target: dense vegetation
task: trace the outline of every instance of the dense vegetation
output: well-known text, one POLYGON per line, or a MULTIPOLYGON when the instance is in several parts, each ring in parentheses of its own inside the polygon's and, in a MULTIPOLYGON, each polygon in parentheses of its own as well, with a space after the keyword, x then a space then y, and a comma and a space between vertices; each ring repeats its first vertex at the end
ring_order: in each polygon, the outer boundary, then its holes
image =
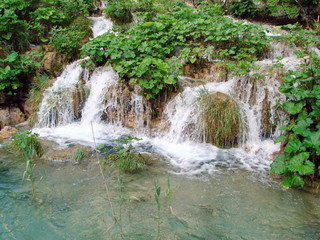
POLYGON ((87 43, 83 48, 83 52, 84 56, 89 56, 94 63, 99 65, 109 63, 115 68, 121 77, 122 77, 131 84, 137 83, 143 88, 143 92, 148 99, 155 98, 163 89, 176 84, 176 78, 179 74, 182 59, 186 59, 192 63, 203 57, 220 60, 229 63, 228 67, 233 67, 234 63, 246 73, 251 62, 258 59, 268 47, 268 41, 265 33, 261 27, 241 21, 236 22, 229 18, 222 16, 223 13, 218 5, 204 6, 200 7, 196 10, 183 4, 169 12, 162 14, 147 22, 143 21, 135 25, 127 31, 123 32, 104 34, 87 43))
POLYGON ((35 57, 33 53, 25 53, 33 45, 52 43, 53 47, 58 51, 68 54, 68 58, 76 58, 81 45, 91 32, 89 26, 90 22, 83 16, 88 16, 95 8, 92 0, 3 0, 0 4, 0 91, 8 95, 16 94, 21 87, 26 84, 27 74, 33 75, 40 57, 35 57))

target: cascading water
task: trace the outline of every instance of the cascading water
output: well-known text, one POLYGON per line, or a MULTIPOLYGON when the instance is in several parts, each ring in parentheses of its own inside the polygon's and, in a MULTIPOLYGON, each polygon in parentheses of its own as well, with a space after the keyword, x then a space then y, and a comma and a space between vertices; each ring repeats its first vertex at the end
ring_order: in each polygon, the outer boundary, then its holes
POLYGON ((106 92, 110 91, 110 89, 117 84, 118 78, 117 73, 110 67, 101 67, 96 69, 91 76, 90 81, 86 84, 89 85, 91 94, 89 96, 82 112, 82 116, 81 123, 84 124, 89 124, 93 122, 100 123, 100 118, 104 109, 104 96, 106 92))
POLYGON ((72 96, 81 77, 85 70, 80 66, 81 60, 79 60, 67 66, 61 75, 54 83, 52 87, 48 88, 44 93, 43 100, 39 108, 38 117, 38 126, 51 128, 60 125, 64 125, 72 122, 76 120, 74 107, 73 100, 72 96))
MULTIPOLYGON (((97 144, 114 144, 113 140, 124 135, 133 135, 144 139, 133 145, 141 151, 150 151, 167 157, 173 165, 177 167, 180 172, 191 174, 217 171, 220 167, 233 169, 242 168, 261 173, 266 173, 270 163, 269 159, 271 154, 279 149, 279 145, 273 144, 272 138, 280 134, 276 123, 283 121, 283 115, 276 110, 277 101, 281 96, 277 89, 280 84, 278 80, 284 71, 297 68, 302 60, 298 60, 288 49, 284 50, 281 44, 275 44, 266 59, 255 63, 261 69, 244 76, 229 76, 225 81, 209 82, 202 81, 200 85, 186 88, 165 105, 160 124, 151 124, 151 109, 147 101, 139 93, 140 87, 132 88, 118 81, 118 75, 109 67, 99 67, 88 77, 83 77, 84 81, 79 81, 84 70, 79 65, 79 61, 68 66, 62 76, 58 78, 53 87, 47 90, 39 112, 39 124, 45 128, 34 130, 43 136, 55 141, 66 144, 76 142, 93 146, 93 136, 91 123, 94 131, 97 144), (239 109, 241 117, 240 132, 238 139, 239 148, 223 150, 204 142, 203 125, 200 119, 201 112, 198 99, 204 89, 210 94, 219 93, 227 95, 235 102, 239 109), (80 82, 86 88, 90 88, 90 93, 81 111, 81 119, 75 118, 72 114, 75 110, 69 108, 73 105, 72 100, 60 100, 65 103, 55 102, 51 99, 63 99, 63 91, 53 89, 68 89, 69 96, 75 85, 80 82), (61 115, 59 111, 71 114, 65 121, 52 117, 61 115), (77 73, 72 74, 72 81, 68 80, 70 69, 77 69, 77 73), (282 68, 273 68, 274 61, 283 64, 282 68), (277 60, 273 58, 284 55, 283 59, 277 60), (264 78, 260 78, 259 74, 264 75, 264 78), (49 106, 53 102, 54 108, 49 106), (151 129, 155 125, 159 127, 151 129)), ((94 36, 100 35, 101 26, 107 26, 109 31, 112 25, 99 18, 91 18, 94 22, 94 36), (95 28, 96 24, 100 26, 95 28)), ((180 77, 180 81, 187 81, 191 78, 180 77)))

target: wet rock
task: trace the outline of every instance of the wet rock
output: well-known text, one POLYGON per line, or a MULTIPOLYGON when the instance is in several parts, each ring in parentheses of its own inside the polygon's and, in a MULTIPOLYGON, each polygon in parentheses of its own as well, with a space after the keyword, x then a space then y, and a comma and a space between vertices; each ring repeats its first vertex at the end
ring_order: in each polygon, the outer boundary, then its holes
POLYGON ((62 71, 64 66, 67 62, 67 57, 64 55, 53 50, 50 46, 45 46, 44 49, 45 53, 43 59, 43 70, 47 72, 47 73, 56 77, 60 75, 62 71))
POLYGON ((5 126, 0 132, 0 139, 5 139, 9 138, 18 131, 17 129, 9 126, 5 126))
POLYGON ((9 108, 4 108, 6 109, 0 109, 0 130, 5 126, 11 125, 10 124, 10 117, 9 108))
POLYGON ((26 120, 24 113, 18 108, 16 107, 11 107, 13 108, 9 108, 10 122, 11 125, 15 125, 23 122, 26 120))
POLYGON ((204 60, 199 61, 201 62, 197 62, 193 64, 189 63, 184 65, 182 71, 183 69, 183 75, 190 78, 196 79, 200 79, 205 82, 223 82, 227 80, 227 73, 224 67, 218 65, 218 64, 204 60))

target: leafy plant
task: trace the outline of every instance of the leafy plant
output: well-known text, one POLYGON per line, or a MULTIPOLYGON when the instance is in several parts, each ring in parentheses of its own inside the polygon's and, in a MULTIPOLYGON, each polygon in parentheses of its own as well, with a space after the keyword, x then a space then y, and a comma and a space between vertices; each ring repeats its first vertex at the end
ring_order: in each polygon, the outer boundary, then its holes
POLYGON ((237 17, 246 18, 250 17, 254 17, 258 11, 258 9, 257 7, 252 0, 242 0, 238 1, 233 1, 228 5, 228 9, 230 12, 232 14, 237 17))
POLYGON ((56 50, 57 49, 59 52, 67 54, 68 59, 74 59, 78 56, 80 48, 84 44, 86 40, 88 41, 91 34, 91 30, 89 26, 90 22, 87 18, 80 18, 68 27, 53 27, 50 33, 50 42, 56 50))
POLYGON ((222 61, 238 62, 234 66, 244 69, 246 74, 251 62, 257 60, 268 46, 268 39, 262 28, 251 24, 246 24, 242 21, 235 22, 229 18, 221 16, 222 12, 218 6, 207 8, 200 8, 195 11, 193 8, 184 6, 172 12, 160 15, 150 22, 140 22, 126 32, 118 33, 117 36, 113 33, 107 33, 92 40, 83 47, 83 56, 89 56, 91 61, 99 65, 107 63, 111 64, 123 79, 131 84, 138 84, 143 88, 142 93, 149 99, 153 99, 166 89, 173 89, 177 82, 177 76, 182 73, 180 72, 181 65, 179 59, 188 59, 192 63, 208 54, 213 59, 218 59, 222 61))
POLYGON ((0 59, 0 91, 7 95, 11 95, 15 94, 17 90, 23 86, 23 77, 25 77, 25 74, 31 74, 35 67, 39 65, 38 59, 40 55, 32 52, 28 54, 18 54, 18 52, 13 51, 4 59, 0 59))
POLYGON ((74 161, 79 162, 84 158, 85 154, 84 150, 80 148, 78 149, 74 152, 72 153, 71 157, 74 161))
POLYGON ((126 137, 120 138, 116 140, 119 144, 113 148, 114 153, 111 153, 106 156, 106 159, 111 161, 112 165, 111 166, 125 172, 134 172, 139 171, 144 169, 145 164, 143 156, 141 154, 134 152, 133 147, 131 143, 133 141, 137 141, 141 140, 141 139, 130 136, 126 137))
POLYGON ((123 0, 119 1, 113 0, 109 0, 108 3, 109 3, 106 9, 104 9, 106 13, 106 16, 110 18, 117 23, 120 24, 130 23, 132 20, 132 15, 130 10, 131 6, 131 1, 129 0, 123 0))
POLYGON ((39 135, 28 131, 26 131, 21 133, 17 134, 12 137, 13 140, 9 146, 9 148, 13 150, 15 153, 23 155, 26 166, 26 168, 23 174, 23 179, 30 181, 32 188, 32 194, 34 199, 36 199, 36 194, 35 190, 33 170, 34 166, 33 160, 37 157, 41 157, 43 153, 43 149, 41 144, 37 139, 39 135))
POLYGON ((304 178, 308 177, 312 180, 319 178, 320 152, 320 67, 320 59, 317 55, 313 54, 309 65, 305 66, 304 70, 298 71, 290 71, 283 79, 283 83, 279 89, 286 96, 287 100, 282 103, 283 110, 289 115, 288 124, 281 129, 285 131, 285 134, 276 139, 275 142, 283 142, 283 153, 275 159, 271 166, 271 173, 285 175, 285 180, 281 183, 285 187, 295 187, 304 185, 304 178))

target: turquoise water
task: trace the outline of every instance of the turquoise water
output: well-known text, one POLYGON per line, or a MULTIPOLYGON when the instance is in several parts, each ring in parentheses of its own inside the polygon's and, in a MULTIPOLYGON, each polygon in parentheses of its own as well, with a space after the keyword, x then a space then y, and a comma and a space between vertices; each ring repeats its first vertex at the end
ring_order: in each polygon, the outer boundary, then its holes
POLYGON ((67 239, 187 239, 320 239, 320 196, 300 190, 279 188, 279 184, 266 176, 262 177, 244 170, 224 169, 210 175, 189 176, 174 174, 169 164, 164 161, 155 161, 142 172, 134 175, 121 174, 111 169, 106 169, 105 172, 115 214, 119 222, 115 224, 99 170, 98 164, 93 160, 86 160, 77 165, 72 162, 44 162, 38 161, 34 170, 37 180, 36 185, 38 201, 32 201, 29 182, 22 182, 23 162, 15 157, 2 151, 0 155, 0 239, 44 239, 48 240, 67 239), (160 204, 160 217, 154 197, 156 183, 161 187, 160 204), (166 196, 169 177, 172 197, 166 196), (119 190, 119 186, 123 186, 123 191, 119 190), (124 184, 118 183, 121 178, 124 184))

